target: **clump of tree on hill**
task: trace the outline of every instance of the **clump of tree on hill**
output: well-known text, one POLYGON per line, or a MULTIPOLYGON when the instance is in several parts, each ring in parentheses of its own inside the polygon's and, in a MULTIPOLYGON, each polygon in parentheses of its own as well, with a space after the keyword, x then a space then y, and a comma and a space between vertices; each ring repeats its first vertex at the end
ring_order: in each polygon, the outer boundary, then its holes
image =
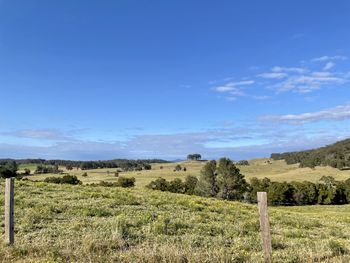
POLYGON ((308 167, 313 168, 317 166, 329 166, 340 169, 350 169, 350 138, 330 145, 316 149, 304 151, 295 152, 275 153, 271 154, 271 158, 275 160, 285 160, 287 164, 295 164, 299 163, 300 167, 308 167))
POLYGON ((249 160, 241 160, 237 162, 236 163, 236 164, 242 166, 246 166, 250 165, 248 161, 249 160))
POLYGON ((192 160, 197 161, 201 159, 202 157, 200 154, 196 153, 194 154, 188 154, 187 157, 188 160, 192 160))
POLYGON ((63 173, 63 170, 60 170, 58 166, 58 165, 51 166, 39 165, 38 165, 34 173, 37 174, 44 174, 51 173, 56 174, 63 173))

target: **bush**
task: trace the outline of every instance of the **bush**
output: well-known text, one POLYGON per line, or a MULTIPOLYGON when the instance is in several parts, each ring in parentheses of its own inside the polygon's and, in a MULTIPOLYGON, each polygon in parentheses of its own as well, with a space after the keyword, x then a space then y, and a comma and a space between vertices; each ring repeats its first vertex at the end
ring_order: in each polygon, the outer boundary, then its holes
POLYGON ((184 193, 185 189, 184 185, 181 179, 177 178, 175 178, 175 179, 169 182, 168 192, 169 191, 175 193, 184 193))
POLYGON ((192 195, 195 193, 195 189, 197 185, 198 181, 197 177, 189 175, 185 178, 184 186, 186 195, 187 194, 192 195))
POLYGON ((181 164, 180 166, 179 164, 175 166, 174 171, 181 171, 182 169, 181 164))
POLYGON ((82 175, 82 177, 87 177, 88 175, 85 171, 82 175))
POLYGON ((75 185, 82 184, 82 182, 75 176, 69 175, 65 175, 62 177, 51 177, 45 178, 44 182, 50 183, 63 184, 70 184, 75 185))
POLYGON ((155 180, 150 182, 146 187, 153 190, 168 191, 169 187, 169 182, 167 181, 163 178, 160 177, 155 180))
POLYGON ((130 187, 134 187, 135 185, 136 179, 133 177, 129 178, 125 177, 118 177, 118 181, 117 182, 118 186, 127 188, 130 187))
POLYGON ((236 163, 237 165, 246 166, 250 165, 248 161, 246 160, 241 160, 236 163))

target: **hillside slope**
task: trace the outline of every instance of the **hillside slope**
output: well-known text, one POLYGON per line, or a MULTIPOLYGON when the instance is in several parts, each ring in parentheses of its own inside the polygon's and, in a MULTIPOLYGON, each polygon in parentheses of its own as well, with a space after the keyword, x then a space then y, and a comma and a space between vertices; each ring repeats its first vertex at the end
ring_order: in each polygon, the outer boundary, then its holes
POLYGON ((286 160, 287 164, 293 164, 300 163, 300 167, 310 167, 312 168, 316 166, 330 166, 335 168, 342 169, 346 167, 350 167, 350 139, 346 139, 327 146, 315 149, 303 151, 294 152, 276 153, 271 154, 271 158, 275 160, 286 160))

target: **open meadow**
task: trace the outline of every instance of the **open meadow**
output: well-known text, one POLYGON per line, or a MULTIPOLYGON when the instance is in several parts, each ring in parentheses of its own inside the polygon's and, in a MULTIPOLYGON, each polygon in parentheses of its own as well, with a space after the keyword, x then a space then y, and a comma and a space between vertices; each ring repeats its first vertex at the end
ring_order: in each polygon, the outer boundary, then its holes
MULTIPOLYGON (((127 189, 116 187, 102 187, 61 185, 27 181, 16 181, 15 190, 15 244, 12 248, 2 244, 0 248, 0 262, 189 262, 263 262, 260 239, 259 224, 256 205, 148 190, 141 188, 127 189)), ((269 208, 272 234, 273 262, 350 262, 350 205, 335 206, 273 207, 269 208)), ((0 182, 0 202, 3 203, 4 180, 0 182)), ((0 206, 0 221, 3 222, 4 207, 0 206)))

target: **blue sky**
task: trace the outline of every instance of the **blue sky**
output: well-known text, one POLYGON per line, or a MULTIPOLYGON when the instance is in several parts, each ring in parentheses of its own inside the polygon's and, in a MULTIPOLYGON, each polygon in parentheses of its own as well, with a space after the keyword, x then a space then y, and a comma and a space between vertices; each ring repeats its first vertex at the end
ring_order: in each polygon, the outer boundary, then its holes
POLYGON ((64 159, 157 158, 173 159, 184 158, 188 153, 199 152, 206 158, 228 157, 240 159, 268 156, 272 152, 306 149, 325 145, 350 136, 350 1, 335 1, 220 1, 187 0, 171 1, 136 1, 132 0, 110 1, 34 1, 0 0, 0 157, 64 159))

